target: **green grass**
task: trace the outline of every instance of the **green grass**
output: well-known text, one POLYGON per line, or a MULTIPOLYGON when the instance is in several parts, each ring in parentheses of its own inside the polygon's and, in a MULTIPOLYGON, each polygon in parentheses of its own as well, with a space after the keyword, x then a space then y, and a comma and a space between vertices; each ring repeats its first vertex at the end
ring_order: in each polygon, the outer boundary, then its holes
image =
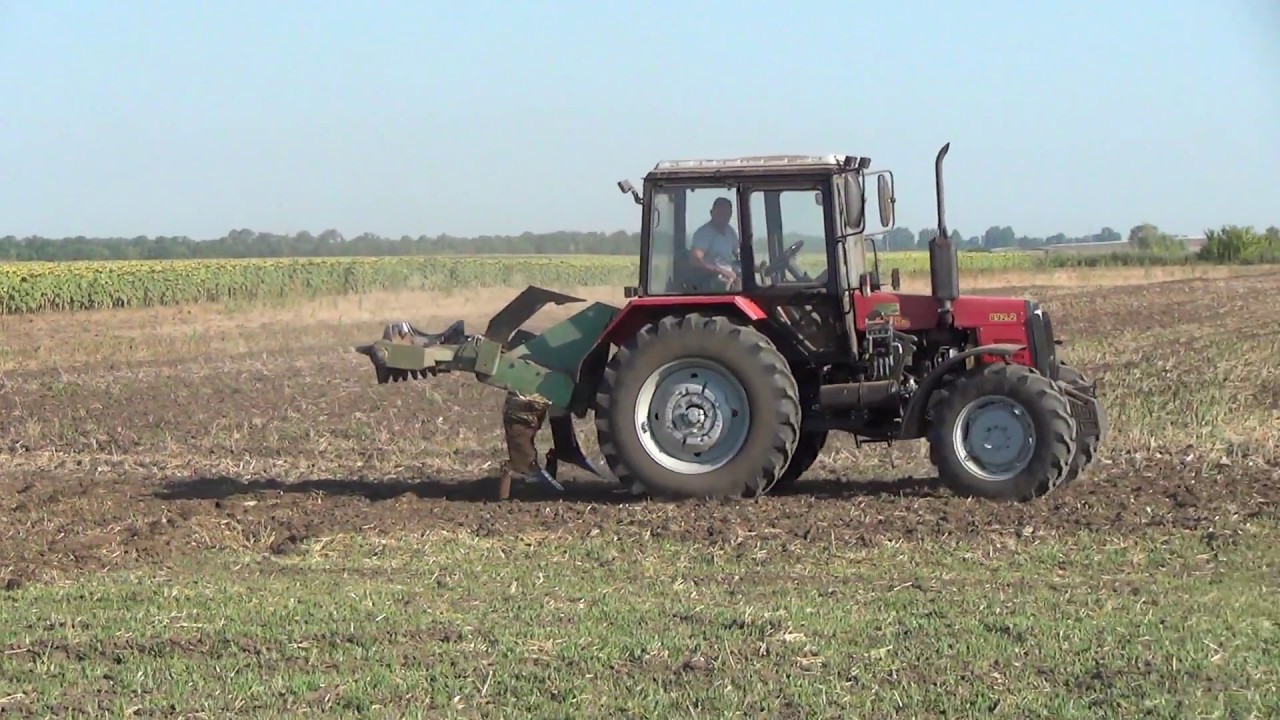
POLYGON ((822 546, 619 544, 606 539, 435 537, 396 542, 338 539, 285 559, 218 555, 205 566, 144 575, 109 574, 67 585, 35 585, 0 595, 0 710, 79 711, 118 716, 135 709, 165 715, 277 717, 306 710, 339 716, 454 717, 879 717, 966 716, 1085 718, 1275 716, 1280 713, 1280 613, 1275 602, 1279 532, 1273 528, 1231 536, 1189 534, 1148 540, 1074 536, 1069 539, 995 538, 984 546, 938 543, 858 549, 822 546))

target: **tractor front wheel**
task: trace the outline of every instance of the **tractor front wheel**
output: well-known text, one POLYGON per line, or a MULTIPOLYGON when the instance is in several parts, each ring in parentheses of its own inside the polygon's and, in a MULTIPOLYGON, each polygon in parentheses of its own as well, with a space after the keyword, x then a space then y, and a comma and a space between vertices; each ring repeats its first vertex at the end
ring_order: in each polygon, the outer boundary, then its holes
POLYGON ((996 363, 966 374, 939 392, 933 407, 929 436, 931 455, 943 483, 960 494, 1003 500, 1028 501, 1046 495, 1060 485, 1066 476, 1076 449, 1076 428, 1068 402, 1049 379, 1022 365, 996 363))
POLYGON ((787 467, 798 443, 801 414, 798 387, 783 356, 764 334, 727 317, 692 314, 662 319, 647 326, 620 347, 608 363, 596 397, 596 424, 600 448, 612 472, 627 487, 642 489, 656 495, 687 497, 748 497, 768 492, 787 467))

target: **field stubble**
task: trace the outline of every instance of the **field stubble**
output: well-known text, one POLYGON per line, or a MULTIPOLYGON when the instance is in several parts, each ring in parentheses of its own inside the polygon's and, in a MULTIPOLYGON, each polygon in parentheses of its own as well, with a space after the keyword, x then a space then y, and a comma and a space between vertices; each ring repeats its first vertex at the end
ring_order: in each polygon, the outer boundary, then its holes
MULTIPOLYGON (((571 471, 565 499, 537 487, 517 487, 510 503, 485 501, 502 456, 499 392, 464 376, 376 387, 366 361, 348 350, 396 318, 433 330, 460 316, 478 329, 515 291, 454 294, 401 293, 335 298, 270 309, 170 308, 0 318, 0 538, 0 580, 30 599, 0 604, 0 639, 15 690, 0 706, 48 711, 53 681, 84 709, 120 708, 157 692, 160 655, 178 663, 196 690, 214 691, 220 672, 199 659, 283 665, 198 706, 208 711, 364 710, 413 700, 462 715, 574 701, 583 713, 689 712, 695 700, 713 714, 751 708, 781 716, 836 715, 850 701, 870 715, 898 710, 1080 713, 1275 710, 1275 668, 1277 613, 1248 599, 1276 586, 1276 502, 1280 495, 1280 321, 1266 302, 1280 287, 1274 268, 1179 280, 1176 269, 1066 271, 1023 277, 977 292, 1027 293, 1047 302, 1069 361, 1101 381, 1114 432, 1095 469, 1075 486, 1035 504, 1010 506, 953 498, 933 484, 922 444, 858 449, 838 435, 796 490, 756 503, 651 503, 626 500, 610 485, 571 471), (140 675, 96 696, 95 669, 121 662, 140 675), (951 645, 964 670, 940 685, 924 671, 957 672, 936 644, 951 645), (1151 606, 1190 634, 1152 627, 1151 606), (1200 651, 1210 641, 1240 644, 1215 658, 1200 651), (755 662, 763 674, 749 683, 733 668, 755 662), (786 691, 776 698, 750 687, 762 679, 786 691), (644 587, 639 596, 620 599, 604 588, 644 587), (584 674, 611 688, 612 696, 586 688, 584 674), (977 640, 945 635, 978 623, 977 640), (1099 628, 1084 622, 1109 613, 1118 624, 1099 628), (56 665, 57 659, 86 663, 84 673, 56 665), (1043 693, 1031 701, 1003 697, 1013 691, 1043 693), (1042 625, 1059 608, 1079 615, 1042 625), (1148 697, 1136 672, 1153 673, 1148 697), (599 636, 609 622, 619 623, 616 637, 599 636), (1014 646, 1024 661, 1000 660, 1014 646), (414 668, 397 677, 385 664, 414 668), (1188 695, 1184 682, 1209 685, 1188 695)), ((194 696, 167 690, 152 707, 191 711, 194 696)), ((590 423, 578 422, 585 450, 598 459, 590 423)), ((620 301, 615 291, 589 287, 579 296, 620 301)))

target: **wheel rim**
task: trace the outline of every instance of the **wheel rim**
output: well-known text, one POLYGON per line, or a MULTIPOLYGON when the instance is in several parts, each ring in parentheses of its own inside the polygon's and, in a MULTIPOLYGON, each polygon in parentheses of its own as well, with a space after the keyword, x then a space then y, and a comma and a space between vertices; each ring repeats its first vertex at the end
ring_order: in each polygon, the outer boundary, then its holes
POLYGON ((961 411, 956 423, 953 440, 960 460, 970 472, 988 481, 995 482, 1003 481, 1015 476, 1028 466, 1035 448, 1036 436, 1034 424, 1029 414, 1021 404, 1010 398, 1002 396, 985 396, 970 403, 961 411))
POLYGON ((663 365, 648 377, 641 388, 636 403, 635 420, 642 445, 652 459, 668 470, 685 474, 701 474, 715 470, 730 461, 745 444, 751 419, 746 391, 733 374, 716 362, 701 358, 688 358, 663 365))

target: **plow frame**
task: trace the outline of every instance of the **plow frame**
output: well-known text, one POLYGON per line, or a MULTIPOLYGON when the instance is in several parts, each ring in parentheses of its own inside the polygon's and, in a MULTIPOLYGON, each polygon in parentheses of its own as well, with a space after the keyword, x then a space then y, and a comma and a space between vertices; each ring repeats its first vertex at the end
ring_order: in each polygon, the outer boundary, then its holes
POLYGON ((582 418, 593 404, 594 383, 582 383, 584 368, 606 358, 610 344, 603 337, 621 309, 606 303, 594 302, 537 335, 522 328, 523 324, 548 304, 562 305, 587 302, 581 298, 530 285, 491 318, 482 335, 467 334, 463 320, 457 320, 441 333, 422 332, 404 320, 387 324, 381 340, 353 348, 373 361, 379 385, 453 372, 471 373, 482 383, 549 402, 548 422, 552 435, 552 447, 546 454, 546 472, 554 482, 561 461, 600 475, 580 449, 570 413, 582 418))

